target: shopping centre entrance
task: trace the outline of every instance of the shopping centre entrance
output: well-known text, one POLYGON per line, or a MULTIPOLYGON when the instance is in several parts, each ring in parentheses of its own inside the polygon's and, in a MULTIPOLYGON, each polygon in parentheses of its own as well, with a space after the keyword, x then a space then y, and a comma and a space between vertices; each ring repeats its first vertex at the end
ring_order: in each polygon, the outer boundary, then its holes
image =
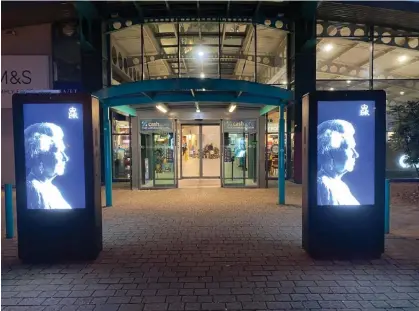
POLYGON ((220 186, 237 186, 241 187, 246 186, 258 186, 258 141, 257 120, 251 120, 237 121, 233 122, 229 121, 216 123, 209 121, 205 123, 193 124, 185 123, 181 125, 180 151, 178 159, 178 164, 180 167, 180 180, 185 179, 218 179, 221 181, 220 186))
POLYGON ((155 189, 178 188, 181 180, 219 180, 221 187, 265 187, 267 181, 265 156, 266 150, 266 113, 279 107, 280 115, 278 137, 279 162, 278 185, 280 194, 278 202, 283 202, 285 197, 285 169, 284 160, 285 124, 284 113, 285 107, 292 98, 292 92, 278 87, 240 80, 193 78, 140 81, 102 89, 95 94, 102 103, 104 122, 104 149, 106 200, 106 206, 112 206, 112 154, 109 107, 131 116, 130 147, 132 173, 131 189, 155 189))
POLYGON ((180 166, 180 179, 189 178, 206 178, 219 179, 221 176, 221 132, 220 123, 216 124, 181 124, 181 137, 180 156, 178 161, 180 166))

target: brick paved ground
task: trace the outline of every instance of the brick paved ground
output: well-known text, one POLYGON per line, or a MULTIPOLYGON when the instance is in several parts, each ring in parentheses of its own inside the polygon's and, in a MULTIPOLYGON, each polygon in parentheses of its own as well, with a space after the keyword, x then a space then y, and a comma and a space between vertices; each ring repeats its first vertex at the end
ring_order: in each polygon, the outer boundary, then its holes
MULTIPOLYGON (((104 250, 96 261, 91 263, 44 266, 24 266, 16 260, 16 241, 2 240, 2 310, 147 310, 286 310, 295 309, 318 310, 419 310, 419 230, 413 226, 419 219, 418 212, 413 208, 409 209, 411 223, 407 232, 400 228, 387 239, 387 251, 381 260, 360 262, 313 261, 301 250, 301 215, 299 187, 288 186, 288 200, 293 206, 277 206, 275 189, 242 190, 238 189, 186 189, 132 192, 127 190, 115 190, 115 207, 104 210, 104 250)), ((407 213, 393 207, 393 226, 398 227, 398 216, 407 213)), ((406 219, 402 220, 400 227, 406 226, 406 219)))

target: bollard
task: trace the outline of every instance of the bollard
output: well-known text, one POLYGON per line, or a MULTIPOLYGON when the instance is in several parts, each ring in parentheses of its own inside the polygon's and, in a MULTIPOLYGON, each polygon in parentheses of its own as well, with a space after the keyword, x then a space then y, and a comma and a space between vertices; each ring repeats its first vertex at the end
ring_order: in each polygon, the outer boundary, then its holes
POLYGON ((385 181, 385 228, 385 234, 388 234, 390 231, 390 191, 391 193, 390 186, 390 181, 391 180, 387 179, 385 181))
POLYGON ((12 185, 10 184, 5 184, 5 214, 6 234, 6 238, 9 239, 13 238, 14 234, 14 230, 13 209, 13 192, 12 185))

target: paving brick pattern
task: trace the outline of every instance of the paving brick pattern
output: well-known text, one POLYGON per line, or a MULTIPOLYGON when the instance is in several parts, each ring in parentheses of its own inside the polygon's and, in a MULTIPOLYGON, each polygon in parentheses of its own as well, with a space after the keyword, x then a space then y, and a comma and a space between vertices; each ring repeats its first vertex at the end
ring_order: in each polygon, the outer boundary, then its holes
MULTIPOLYGON (((301 247, 301 208, 297 206, 277 206, 275 189, 244 190, 215 188, 133 192, 124 190, 115 191, 115 207, 104 209, 104 250, 96 261, 88 263, 49 265, 23 265, 16 259, 16 240, 2 240, 2 310, 62 310, 129 311, 176 310, 402 310, 419 310, 419 236, 406 238, 394 235, 387 239, 387 252, 380 260, 351 262, 339 261, 316 261, 309 258, 301 247)), ((290 196, 288 202, 299 201, 290 196)))

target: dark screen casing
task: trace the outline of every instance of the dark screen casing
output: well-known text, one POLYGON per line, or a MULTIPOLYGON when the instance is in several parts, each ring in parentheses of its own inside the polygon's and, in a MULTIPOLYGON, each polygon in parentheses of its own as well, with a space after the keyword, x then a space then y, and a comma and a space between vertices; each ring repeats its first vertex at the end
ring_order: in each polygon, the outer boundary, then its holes
POLYGON ((84 260, 95 259, 102 249, 102 224, 100 151, 99 100, 87 94, 51 94, 45 93, 33 94, 13 94, 13 118, 15 158, 17 223, 18 231, 18 257, 25 262, 49 262, 65 260, 84 260), (85 172, 85 208, 77 208, 69 210, 40 210, 27 209, 25 152, 24 147, 24 129, 23 106, 30 104, 41 104, 53 104, 81 103, 83 107, 84 164, 85 172))
POLYGON ((302 116, 303 130, 302 144, 303 152, 302 167, 303 171, 302 212, 302 241, 303 247, 313 258, 379 258, 384 251, 384 203, 386 132, 386 95, 384 91, 319 91, 307 94, 303 98, 302 116), (363 205, 350 207, 334 206, 317 206, 317 141, 318 101, 375 101, 375 138, 373 143, 375 147, 374 189, 375 205, 363 205))

